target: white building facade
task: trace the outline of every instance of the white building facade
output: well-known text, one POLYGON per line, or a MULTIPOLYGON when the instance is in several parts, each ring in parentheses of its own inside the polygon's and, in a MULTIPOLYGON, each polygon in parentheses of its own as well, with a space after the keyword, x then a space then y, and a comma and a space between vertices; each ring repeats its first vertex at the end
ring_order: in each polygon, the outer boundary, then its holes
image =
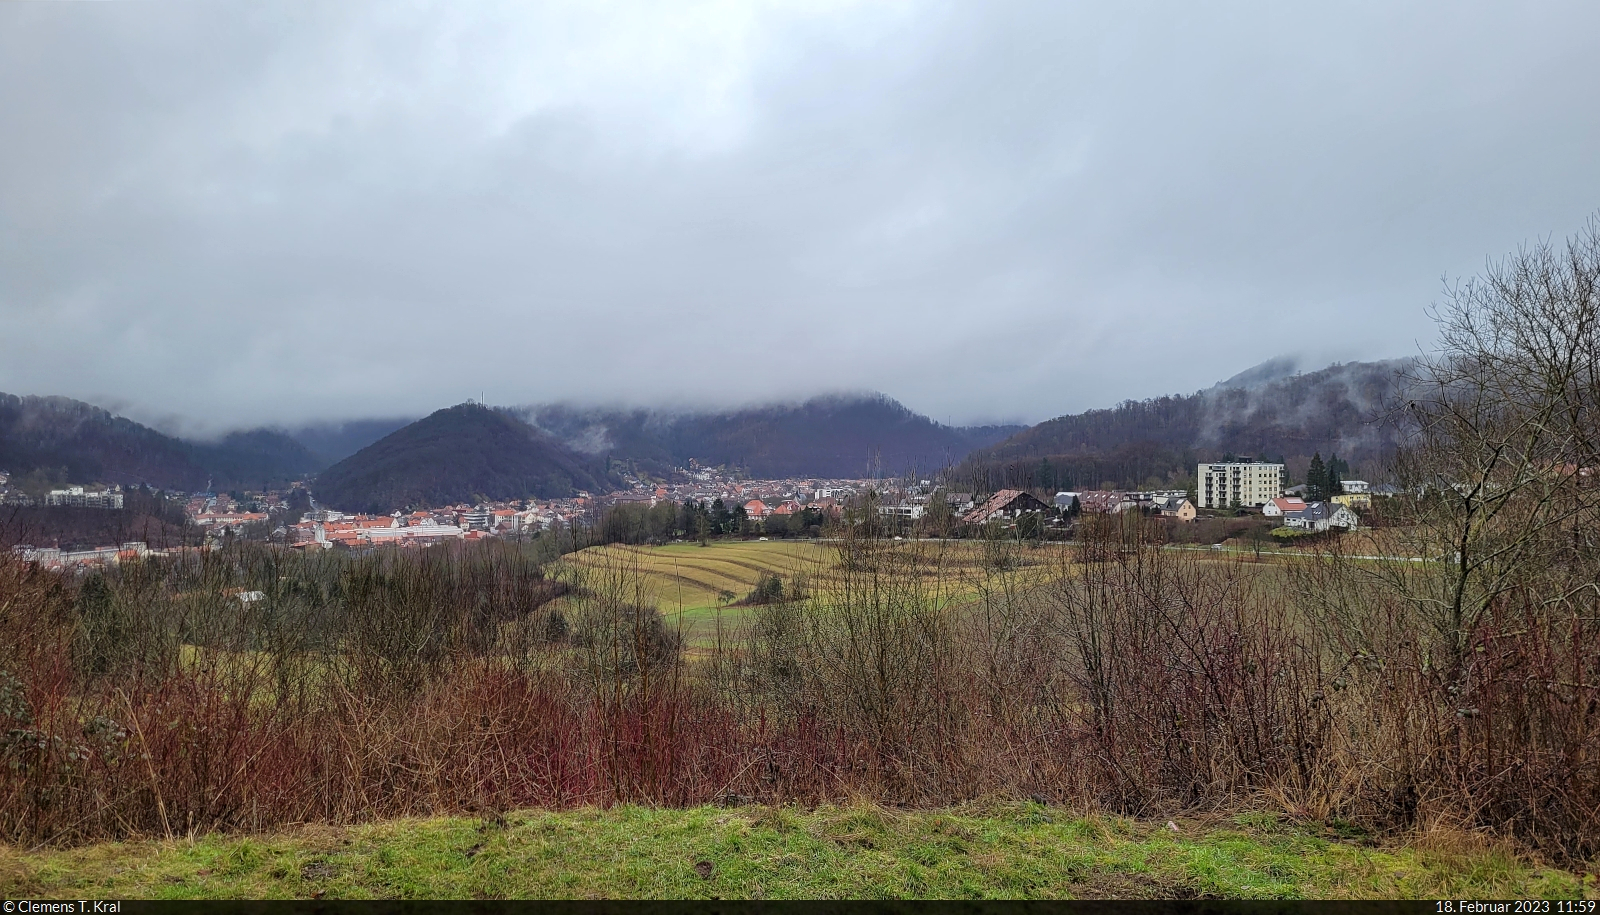
POLYGON ((1203 463, 1198 465, 1197 484, 1199 507, 1216 509, 1236 506, 1259 508, 1281 495, 1284 481, 1284 465, 1279 463, 1251 462, 1203 463))
POLYGON ((117 490, 87 491, 81 486, 71 486, 66 489, 49 491, 46 497, 46 504, 50 506, 64 506, 121 509, 125 503, 123 493, 117 490))

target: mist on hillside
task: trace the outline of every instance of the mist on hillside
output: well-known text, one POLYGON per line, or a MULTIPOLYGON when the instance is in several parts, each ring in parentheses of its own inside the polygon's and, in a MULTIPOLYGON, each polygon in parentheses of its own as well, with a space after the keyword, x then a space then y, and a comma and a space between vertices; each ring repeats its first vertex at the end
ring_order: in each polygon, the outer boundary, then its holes
MULTIPOLYGON (((1337 364, 1311 373, 1283 375, 1249 384, 1224 384, 1198 393, 1199 416, 1194 447, 1212 452, 1243 447, 1256 454, 1295 451, 1297 446, 1326 447, 1347 457, 1376 458, 1392 447, 1393 435, 1386 418, 1394 407, 1401 373, 1412 361, 1399 359, 1376 362, 1337 364)), ((1274 360, 1241 375, 1249 375, 1278 362, 1274 360)))

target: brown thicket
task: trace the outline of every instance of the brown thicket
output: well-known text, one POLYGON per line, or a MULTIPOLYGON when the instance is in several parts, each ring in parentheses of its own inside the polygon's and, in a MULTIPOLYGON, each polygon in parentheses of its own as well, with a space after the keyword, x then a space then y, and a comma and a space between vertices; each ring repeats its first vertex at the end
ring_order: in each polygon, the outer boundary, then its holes
POLYGON ((1298 589, 1332 643, 1341 686, 1373 717, 1360 793, 1388 797, 1398 818, 1439 817, 1510 831, 1562 851, 1593 855, 1600 845, 1600 350, 1600 222, 1563 245, 1539 244, 1490 267, 1483 276, 1453 288, 1437 313, 1442 346, 1410 373, 1394 418, 1405 439, 1394 468, 1406 495, 1395 500, 1382 538, 1346 538, 1325 548, 1322 561, 1303 567, 1298 589))
MULTIPOLYGON (((1266 803, 1303 815, 1401 829, 1433 816, 1505 827, 1574 854, 1586 849, 1594 819, 1580 801, 1594 732, 1574 730, 1594 713, 1558 687, 1525 690, 1530 673, 1591 677, 1569 665, 1594 644, 1510 633, 1474 652, 1476 717, 1457 717, 1445 675, 1426 661, 1426 641, 1373 628, 1390 649, 1351 654, 1350 630, 1308 618, 1294 596, 1307 578, 1338 568, 1333 558, 1294 578, 1282 567, 1168 549, 1148 541, 1149 524, 1084 525, 1087 541, 1065 545, 999 541, 989 548, 847 538, 793 599, 752 609, 748 628, 686 657, 681 633, 652 605, 636 569, 596 564, 577 578, 551 582, 511 550, 353 559, 284 557, 262 548, 232 550, 169 565, 146 563, 74 582, 10 562, 4 566, 0 823, 7 841, 67 841, 422 814, 633 801, 660 804, 872 798, 888 804, 941 805, 998 793, 1145 815, 1266 803)), ((1361 619, 1402 626, 1401 599, 1392 595, 1361 619)))

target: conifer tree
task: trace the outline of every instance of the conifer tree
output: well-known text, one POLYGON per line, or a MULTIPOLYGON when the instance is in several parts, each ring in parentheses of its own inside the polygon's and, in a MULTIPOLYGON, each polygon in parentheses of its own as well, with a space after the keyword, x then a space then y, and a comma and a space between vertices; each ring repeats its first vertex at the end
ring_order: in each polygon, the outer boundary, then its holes
POLYGON ((1306 483, 1306 497, 1308 501, 1324 501, 1327 497, 1327 472, 1319 451, 1313 457, 1307 472, 1306 483))

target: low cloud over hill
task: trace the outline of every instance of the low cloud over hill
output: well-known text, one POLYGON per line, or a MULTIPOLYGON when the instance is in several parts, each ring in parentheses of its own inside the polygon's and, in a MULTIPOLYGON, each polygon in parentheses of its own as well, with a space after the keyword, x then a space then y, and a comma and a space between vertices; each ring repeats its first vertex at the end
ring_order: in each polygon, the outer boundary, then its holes
POLYGON ((1293 473, 1318 451, 1326 457, 1334 453, 1373 472, 1394 446, 1391 430, 1382 422, 1386 403, 1394 398, 1406 360, 1343 364, 1304 374, 1295 372, 1293 360, 1276 358, 1195 394, 1167 396, 1059 417, 1039 424, 970 455, 957 474, 981 488, 1000 484, 1092 488, 1102 485, 1135 486, 1154 481, 1174 482, 1193 472, 1195 463, 1232 454, 1285 460, 1293 473))
POLYGON ((726 411, 675 412, 638 409, 613 409, 550 405, 523 408, 520 413, 576 450, 636 463, 640 468, 659 473, 694 460, 707 465, 727 465, 743 468, 755 477, 774 478, 802 476, 856 478, 912 472, 933 473, 960 462, 971 450, 992 444, 1021 429, 1017 426, 950 427, 936 422, 881 394, 821 396, 798 404, 773 404, 726 411))
POLYGON ((146 484, 165 489, 190 491, 204 489, 257 488, 284 483, 315 471, 326 463, 282 431, 263 429, 235 432, 211 442, 195 442, 172 437, 87 403, 62 397, 0 395, 0 468, 18 477, 39 470, 56 482, 146 484))

